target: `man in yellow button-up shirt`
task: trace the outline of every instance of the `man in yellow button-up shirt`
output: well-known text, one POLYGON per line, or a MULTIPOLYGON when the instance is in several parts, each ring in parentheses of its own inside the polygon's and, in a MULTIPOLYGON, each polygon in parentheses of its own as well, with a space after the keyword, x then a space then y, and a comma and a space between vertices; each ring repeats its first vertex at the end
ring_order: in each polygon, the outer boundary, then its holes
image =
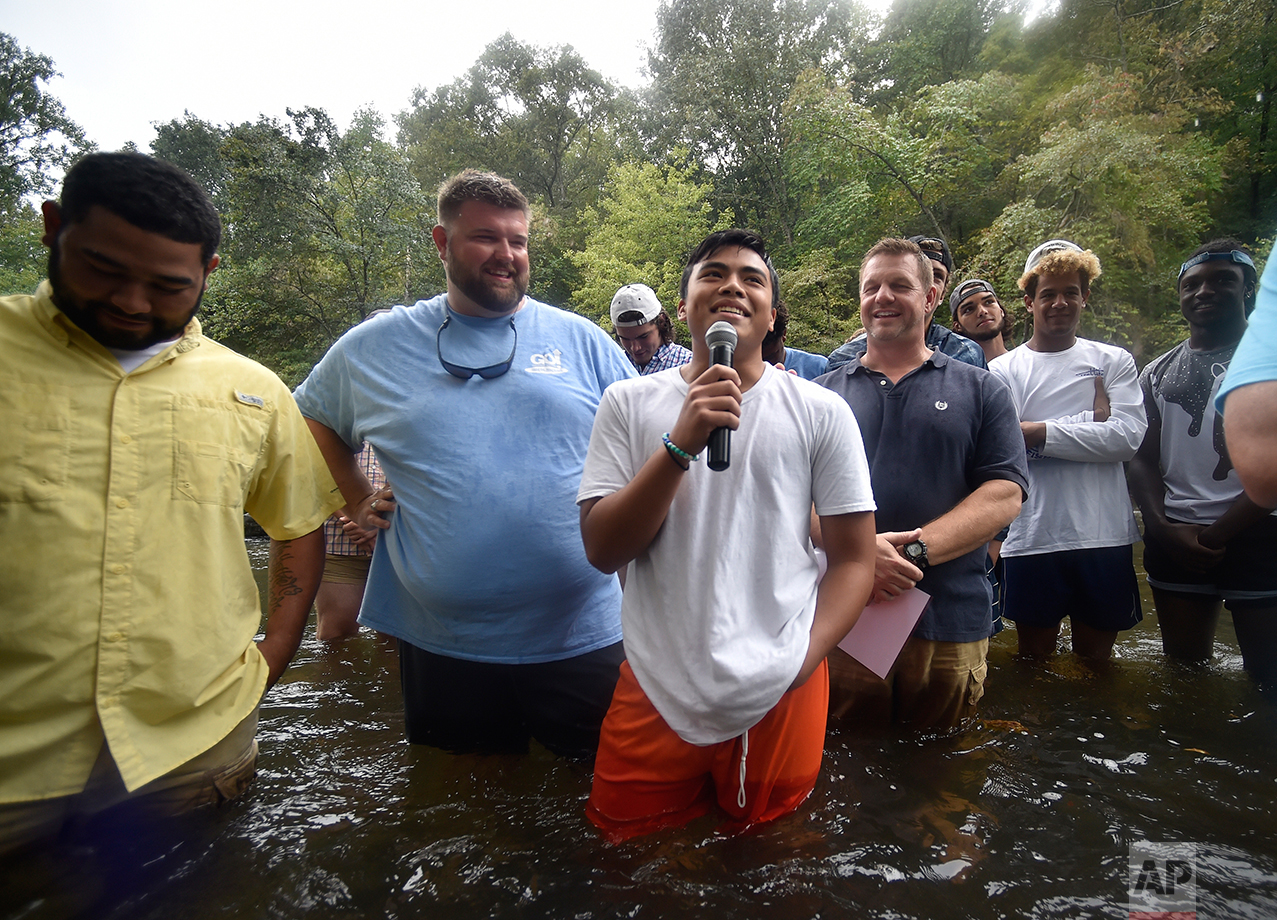
POLYGON ((0 852, 58 832, 65 822, 124 802, 175 811, 237 795, 254 772, 256 709, 265 690, 279 678, 297 649, 322 570, 322 521, 343 502, 288 390, 272 372, 204 337, 195 316, 208 277, 218 263, 219 217, 205 194, 185 173, 140 154, 90 154, 67 173, 61 202, 43 204, 50 279, 33 295, 0 298, 0 663, 0 852), (245 510, 272 535, 269 614, 263 639, 255 643, 262 611, 242 535, 245 510))

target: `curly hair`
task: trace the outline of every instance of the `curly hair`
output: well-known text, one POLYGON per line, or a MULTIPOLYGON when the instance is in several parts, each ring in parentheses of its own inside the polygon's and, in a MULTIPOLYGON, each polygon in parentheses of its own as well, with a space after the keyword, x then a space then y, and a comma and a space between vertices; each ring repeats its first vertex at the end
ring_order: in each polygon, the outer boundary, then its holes
POLYGON ((1019 278, 1018 285, 1031 299, 1035 294, 1038 278, 1044 274, 1066 274, 1074 272, 1079 273, 1083 295, 1088 295, 1090 291, 1090 284, 1103 273, 1098 257, 1090 250, 1062 249, 1048 253, 1030 269, 1019 278))

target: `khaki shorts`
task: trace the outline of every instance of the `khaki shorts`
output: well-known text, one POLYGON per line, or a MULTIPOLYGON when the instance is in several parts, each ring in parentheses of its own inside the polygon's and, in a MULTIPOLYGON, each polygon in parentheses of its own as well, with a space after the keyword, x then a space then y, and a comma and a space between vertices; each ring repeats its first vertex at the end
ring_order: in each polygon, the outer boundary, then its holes
POLYGON ((257 754, 256 731, 259 713, 256 709, 224 738, 210 749, 131 793, 126 788, 105 742, 83 790, 75 795, 28 802, 0 804, 0 856, 28 844, 56 836, 68 822, 93 816, 127 802, 144 818, 162 818, 182 814, 203 806, 216 805, 236 797, 247 789, 255 773, 257 754))
POLYGON ((358 556, 336 555, 328 554, 325 558, 325 566, 321 581, 330 583, 364 585, 366 582, 371 562, 371 556, 358 556))
POLYGON ((885 680, 837 648, 830 655, 830 719, 851 727, 885 728, 890 725, 904 725, 922 730, 941 731, 956 727, 974 716, 977 703, 983 695, 987 669, 988 639, 968 643, 943 642, 910 637, 885 680))

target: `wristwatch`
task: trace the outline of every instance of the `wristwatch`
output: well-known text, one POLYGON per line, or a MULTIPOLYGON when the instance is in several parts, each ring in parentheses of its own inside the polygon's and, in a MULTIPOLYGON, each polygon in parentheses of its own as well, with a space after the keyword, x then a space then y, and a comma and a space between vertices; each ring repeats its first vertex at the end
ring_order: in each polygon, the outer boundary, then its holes
POLYGON ((905 544, 901 547, 903 554, 906 558, 920 569, 925 571, 929 565, 927 554, 927 545, 921 540, 916 540, 910 543, 905 544))

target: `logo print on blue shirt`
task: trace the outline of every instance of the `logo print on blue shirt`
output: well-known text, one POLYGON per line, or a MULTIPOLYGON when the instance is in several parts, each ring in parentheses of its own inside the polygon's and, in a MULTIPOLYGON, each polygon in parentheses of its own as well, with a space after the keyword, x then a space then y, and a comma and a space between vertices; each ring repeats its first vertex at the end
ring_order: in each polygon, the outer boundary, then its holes
POLYGON ((526 370, 531 373, 559 375, 567 373, 567 368, 562 365, 561 358, 561 351, 557 349, 552 349, 542 353, 533 353, 530 357, 531 365, 526 370))

